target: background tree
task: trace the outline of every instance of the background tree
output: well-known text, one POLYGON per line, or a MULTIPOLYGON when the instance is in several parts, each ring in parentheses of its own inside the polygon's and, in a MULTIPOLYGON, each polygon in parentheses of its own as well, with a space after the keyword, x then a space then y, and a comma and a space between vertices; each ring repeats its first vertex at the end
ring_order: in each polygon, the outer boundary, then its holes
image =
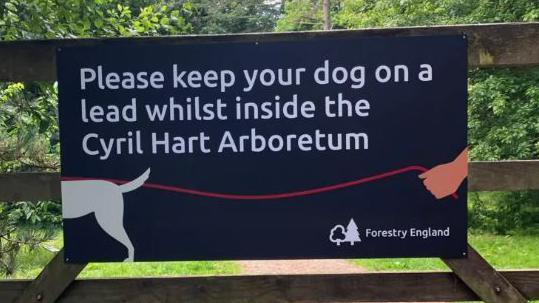
POLYGON ((256 32, 268 32, 272 31, 280 13, 278 1, 254 0, 199 0, 190 2, 192 8, 188 20, 192 26, 194 33, 201 34, 216 34, 233 33, 256 32))
POLYGON ((341 0, 340 10, 334 16, 334 22, 344 28, 386 27, 405 26, 428 25, 459 24, 505 22, 519 22, 534 21, 539 19, 539 2, 535 0, 478 0, 474 1, 460 0, 409 0, 405 1, 397 0, 341 0))
MULTIPOLYGON (((323 0, 287 0, 284 6, 284 12, 277 22, 276 31, 284 32, 293 31, 320 30, 324 29, 324 15, 323 0)), ((329 14, 332 17, 339 9, 340 1, 336 0, 330 1, 329 14)), ((333 26, 331 28, 337 28, 339 27, 333 26)))
POLYGON ((191 32, 191 26, 187 24, 183 14, 188 15, 190 8, 189 2, 178 7, 167 1, 130 1, 100 0, 89 1, 77 0, 6 0, 0 10, 0 36, 1 40, 60 38, 123 36, 170 34, 182 34, 191 32))
POLYGON ((331 28, 331 24, 330 5, 330 0, 323 0, 323 10, 322 8, 323 14, 323 29, 326 30, 330 30, 331 28))

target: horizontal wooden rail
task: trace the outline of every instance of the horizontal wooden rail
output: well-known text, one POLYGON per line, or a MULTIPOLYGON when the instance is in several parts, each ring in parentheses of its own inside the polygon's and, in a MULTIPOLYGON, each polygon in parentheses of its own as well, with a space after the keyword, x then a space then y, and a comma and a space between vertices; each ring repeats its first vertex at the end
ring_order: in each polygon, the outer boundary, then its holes
MULTIPOLYGON (((398 273, 329 274, 321 275, 242 276, 214 277, 147 278, 111 279, 90 279, 76 280, 57 302, 62 303, 94 303, 97 297, 100 303, 108 303, 131 302, 135 303, 166 302, 244 303, 248 302, 265 303, 288 302, 370 302, 453 301, 478 300, 477 296, 453 273, 445 272, 404 272, 398 273)), ((502 271, 501 274, 514 285, 529 299, 539 299, 539 271, 502 271)), ((0 302, 12 302, 32 282, 28 280, 2 280, 0 284, 0 302)))
POLYGON ((204 44, 220 42, 253 42, 290 41, 303 41, 315 39, 328 39, 370 36, 408 36, 427 35, 466 34, 469 38, 469 65, 473 67, 539 65, 539 23, 509 23, 466 25, 391 28, 375 29, 325 31, 254 34, 179 36, 126 38, 39 40, 0 42, 0 81, 52 81, 56 80, 55 51, 58 47, 75 46, 103 45, 112 44, 123 39, 129 39, 134 44, 178 44, 197 43, 204 44))
MULTIPOLYGON (((539 190, 539 160, 522 160, 520 161, 499 161, 477 162, 470 162, 468 183, 470 191, 506 191, 529 190, 539 190)), ((0 201, 12 202, 21 201, 61 200, 59 173, 15 173, 0 175, 0 201)))
POLYGON ((484 161, 470 162, 469 169, 469 174, 468 185, 470 191, 507 191, 530 190, 539 190, 539 160, 513 160, 511 161, 484 161))

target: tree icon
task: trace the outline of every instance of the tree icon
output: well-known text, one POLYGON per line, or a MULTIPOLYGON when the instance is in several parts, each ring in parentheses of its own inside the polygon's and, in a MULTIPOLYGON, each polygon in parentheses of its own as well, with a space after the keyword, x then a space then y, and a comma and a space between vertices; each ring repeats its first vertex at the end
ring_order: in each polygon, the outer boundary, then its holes
POLYGON ((340 246, 340 243, 346 240, 346 235, 345 228, 341 225, 336 225, 330 232, 330 236, 329 238, 331 242, 336 243, 337 246, 340 246))
POLYGON ((330 232, 329 240, 334 243, 338 246, 343 242, 349 242, 353 246, 355 242, 361 242, 359 234, 357 225, 353 219, 351 219, 346 229, 345 229, 343 225, 337 225, 332 228, 330 232))
POLYGON ((358 228, 354 220, 352 219, 351 219, 347 227, 344 241, 347 242, 348 242, 353 246, 355 242, 361 242, 360 236, 359 235, 358 228))

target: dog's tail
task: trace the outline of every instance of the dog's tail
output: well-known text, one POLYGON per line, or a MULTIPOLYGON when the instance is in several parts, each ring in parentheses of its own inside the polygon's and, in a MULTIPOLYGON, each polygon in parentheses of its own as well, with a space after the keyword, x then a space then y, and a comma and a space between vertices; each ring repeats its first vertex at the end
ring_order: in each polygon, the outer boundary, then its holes
POLYGON ((143 185, 145 181, 149 178, 150 171, 149 167, 144 173, 135 179, 127 183, 123 184, 119 186, 121 192, 123 193, 132 191, 138 188, 143 185))

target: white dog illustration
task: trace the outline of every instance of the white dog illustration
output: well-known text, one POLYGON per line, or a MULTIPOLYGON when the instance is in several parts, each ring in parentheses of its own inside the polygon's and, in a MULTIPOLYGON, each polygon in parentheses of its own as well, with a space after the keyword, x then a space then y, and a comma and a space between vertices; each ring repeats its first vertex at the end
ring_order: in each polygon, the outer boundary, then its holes
POLYGON ((62 193, 62 206, 64 219, 69 219, 81 217, 91 213, 94 213, 96 219, 101 228, 108 234, 121 243, 128 249, 128 256, 124 261, 134 261, 134 247, 127 234, 123 225, 124 204, 123 193, 132 191, 142 186, 149 177, 150 171, 149 167, 144 173, 135 179, 127 183, 118 185, 108 181, 98 180, 61 181, 62 193))

